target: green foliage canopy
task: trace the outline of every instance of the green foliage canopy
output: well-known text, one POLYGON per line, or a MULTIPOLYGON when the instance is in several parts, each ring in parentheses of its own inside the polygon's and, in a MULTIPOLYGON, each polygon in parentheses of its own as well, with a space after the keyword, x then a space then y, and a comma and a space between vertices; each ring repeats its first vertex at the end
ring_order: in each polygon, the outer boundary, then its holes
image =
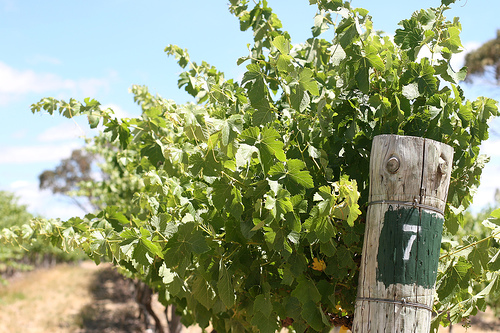
POLYGON ((0 191, 0 228, 6 228, 17 225, 21 225, 29 221, 33 217, 27 210, 26 206, 19 204, 19 200, 14 194, 4 191, 0 191))
MULTIPOLYGON (((338 0, 310 0, 318 9, 309 39, 297 45, 264 0, 250 7, 246 0, 230 0, 229 10, 239 19, 241 30, 252 30, 254 39, 249 55, 238 59, 238 64, 247 64, 241 83, 228 79, 212 65, 192 61, 186 50, 174 45, 166 46, 165 53, 175 57, 183 70, 177 84, 196 99, 196 103, 181 105, 150 93, 146 87, 132 86, 131 91, 142 110, 142 116, 134 119, 115 119, 112 111, 101 108, 99 102, 88 98, 83 103, 45 98, 31 107, 33 112, 59 113, 68 118, 86 114, 91 127, 104 126, 104 134, 96 138, 91 149, 103 153, 109 178, 88 184, 107 206, 102 212, 64 221, 34 221, 31 225, 60 246, 82 247, 94 261, 109 260, 130 274, 143 280, 158 291, 162 303, 175 303, 186 325, 196 322, 206 328, 210 321, 218 332, 273 332, 284 325, 298 332, 326 331, 333 325, 349 326, 354 310, 369 182, 369 157, 373 136, 387 133, 425 137, 450 144, 455 150, 452 178, 446 215, 446 232, 455 234, 463 220, 460 215, 472 201, 471 190, 478 186, 484 159, 479 153, 479 144, 488 138, 488 120, 498 113, 495 101, 482 97, 472 103, 466 99, 457 83, 465 77, 465 68, 455 73, 450 66, 451 56, 461 50, 459 20, 448 21, 443 14, 455 0, 443 0, 439 7, 415 12, 410 19, 402 20, 393 40, 376 32, 367 11, 338 0), (429 48, 433 58, 418 58, 420 48, 429 48), (329 28, 335 31, 332 41, 321 38, 329 28)), ((443 320, 457 293, 467 289, 470 280, 465 280, 459 291, 443 294, 443 287, 454 281, 453 272, 442 274, 438 283, 437 323, 443 320)), ((453 259, 446 263, 455 269, 461 263, 453 259)), ((30 237, 18 231, 20 237, 30 237)))
POLYGON ((0 229, 3 229, 2 236, 11 239, 12 243, 0 245, 0 283, 6 283, 6 281, 2 276, 6 277, 16 271, 22 271, 31 270, 35 266, 43 263, 44 259, 52 259, 58 261, 71 261, 81 259, 82 255, 80 251, 74 252, 70 254, 62 251, 58 248, 46 243, 42 240, 37 239, 29 223, 33 216, 28 211, 26 205, 19 204, 19 199, 12 193, 5 191, 0 191, 0 229), (28 242, 19 241, 16 237, 12 237, 17 233, 22 233, 26 239, 33 238, 28 242))

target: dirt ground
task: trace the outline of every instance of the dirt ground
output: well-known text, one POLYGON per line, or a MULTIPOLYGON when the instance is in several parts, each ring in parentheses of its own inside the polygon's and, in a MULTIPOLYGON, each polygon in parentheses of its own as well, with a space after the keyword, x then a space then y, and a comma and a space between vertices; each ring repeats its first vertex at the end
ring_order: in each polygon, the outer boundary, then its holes
MULTIPOLYGON (((91 262, 84 262, 78 265, 59 265, 50 269, 43 269, 18 275, 11 278, 7 286, 0 286, 0 332, 5 333, 126 333, 153 332, 147 329, 143 320, 139 318, 139 309, 133 299, 133 290, 130 282, 126 281, 108 265, 97 266, 91 262)), ((470 321, 471 327, 466 329, 460 325, 454 325, 451 331, 447 328, 442 328, 439 333, 485 333, 500 332, 500 321, 494 317, 493 313, 488 312, 477 316, 470 321)), ((154 302, 154 310, 163 321, 162 308, 158 302, 154 302)), ((184 328, 184 333, 197 333, 202 331, 196 327, 184 328)))
MULTIPOLYGON (((126 333, 153 332, 146 329, 146 325, 143 319, 139 317, 139 306, 135 303, 132 283, 126 280, 108 265, 97 266, 92 262, 83 262, 77 265, 59 265, 50 269, 42 269, 17 275, 9 279, 8 285, 0 287, 0 333, 126 333)), ((164 307, 154 297, 153 304, 153 309, 166 326, 163 314, 164 307)), ((198 327, 184 328, 183 333, 202 332, 198 327)))
POLYGON ((134 329, 134 324, 129 329, 120 331, 114 321, 124 324, 133 324, 127 322, 127 318, 134 315, 133 310, 135 305, 132 300, 121 299, 116 295, 120 290, 127 287, 122 283, 115 282, 111 274, 115 273, 106 266, 97 267, 94 263, 85 262, 79 265, 59 265, 50 269, 43 269, 21 274, 10 279, 9 284, 0 288, 0 332, 18 333, 25 332, 35 333, 104 332, 142 332, 134 329), (112 329, 99 330, 105 325, 112 329), (114 319, 108 316, 113 311, 114 319))

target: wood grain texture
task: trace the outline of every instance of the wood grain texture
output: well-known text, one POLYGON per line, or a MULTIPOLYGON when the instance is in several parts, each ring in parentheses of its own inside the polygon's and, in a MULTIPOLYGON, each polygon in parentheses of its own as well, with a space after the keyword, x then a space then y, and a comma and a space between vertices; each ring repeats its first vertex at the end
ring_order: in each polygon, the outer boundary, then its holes
POLYGON ((434 210, 404 203, 416 203, 433 207, 444 212, 451 173, 451 163, 453 159, 453 149, 448 145, 424 138, 392 135, 382 135, 374 138, 370 162, 370 190, 367 220, 353 330, 354 333, 380 332, 428 333, 430 328, 431 312, 424 307, 432 308, 435 278, 442 228, 443 216, 434 210))

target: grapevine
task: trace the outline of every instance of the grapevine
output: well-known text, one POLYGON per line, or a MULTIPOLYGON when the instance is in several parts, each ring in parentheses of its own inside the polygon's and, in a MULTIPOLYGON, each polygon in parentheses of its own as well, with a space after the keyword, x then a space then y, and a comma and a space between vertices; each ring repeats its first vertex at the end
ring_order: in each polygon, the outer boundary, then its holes
MULTIPOLYGON (((467 101, 458 83, 465 78, 466 69, 455 72, 449 63, 452 55, 461 51, 459 19, 448 21, 443 14, 455 0, 442 0, 438 7, 419 11, 401 22, 393 40, 375 31, 369 12, 338 0, 309 0, 317 9, 311 38, 298 45, 286 31, 265 0, 257 2, 252 8, 245 0, 230 0, 229 9, 239 20, 241 29, 255 32, 249 55, 238 59, 238 64, 247 66, 241 82, 227 78, 213 66, 191 60, 187 51, 171 44, 164 51, 175 58, 183 70, 177 83, 196 100, 183 106, 150 92, 146 86, 132 86, 131 92, 142 111, 141 117, 117 119, 111 109, 103 109, 98 101, 88 98, 81 102, 45 98, 31 106, 33 112, 59 113, 68 118, 86 115, 92 128, 103 127, 103 133, 89 141, 87 150, 102 156, 105 180, 81 182, 79 189, 81 196, 89 193, 101 211, 65 221, 35 219, 26 227, 2 230, 3 240, 42 238, 67 250, 82 248, 95 262, 110 261, 127 275, 140 279, 156 291, 162 304, 175 304, 185 326, 197 323, 204 329, 210 324, 219 332, 274 332, 284 326, 299 332, 326 332, 331 326, 350 326, 353 317, 365 221, 371 141, 375 135, 391 133, 424 137, 447 143, 455 150, 444 232, 454 236, 463 222, 462 213, 472 201, 472 189, 477 187, 485 159, 479 152, 479 146, 488 136, 488 119, 499 114, 494 100, 482 97, 473 102, 467 101), (421 48, 429 48, 433 59, 418 57, 421 48), (330 28, 335 31, 333 41, 322 38, 330 28)), ((461 274, 469 269, 486 276, 487 266, 460 266, 461 288, 452 288, 458 266, 468 261, 443 245, 442 269, 437 287, 435 328, 440 322, 447 324, 449 308, 457 302, 464 303, 468 296, 464 290, 478 281, 461 274)), ((483 306, 476 298, 452 316, 455 322, 483 306)))

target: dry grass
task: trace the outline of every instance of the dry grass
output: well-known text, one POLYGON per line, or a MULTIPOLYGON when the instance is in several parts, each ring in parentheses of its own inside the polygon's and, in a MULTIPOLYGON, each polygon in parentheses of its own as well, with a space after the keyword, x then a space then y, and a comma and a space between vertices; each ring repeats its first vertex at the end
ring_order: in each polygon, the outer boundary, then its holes
POLYGON ((93 299, 89 289, 93 274, 98 270, 95 266, 61 265, 54 268, 39 270, 23 274, 11 280, 7 286, 0 287, 0 332, 21 333, 41 333, 50 332, 59 333, 74 332, 80 327, 80 310, 93 299))
MULTIPOLYGON (((91 262, 85 262, 80 265, 60 265, 48 270, 40 270, 21 274, 10 280, 8 286, 0 286, 0 333, 124 333, 146 332, 144 321, 139 318, 139 310, 135 301, 130 282, 124 279, 109 265, 96 266, 91 262)), ((164 307, 157 301, 157 297, 153 297, 153 308, 166 327, 163 313, 164 307)), ((183 328, 184 333, 200 333, 201 329, 197 327, 183 328)))

